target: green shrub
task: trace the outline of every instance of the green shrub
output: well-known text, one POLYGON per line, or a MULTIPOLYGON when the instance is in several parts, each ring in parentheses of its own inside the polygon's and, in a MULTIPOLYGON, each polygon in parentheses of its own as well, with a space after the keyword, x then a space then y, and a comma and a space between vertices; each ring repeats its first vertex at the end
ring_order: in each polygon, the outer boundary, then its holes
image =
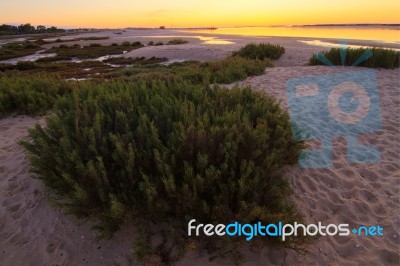
POLYGON ((174 40, 170 40, 168 43, 168 44, 173 45, 184 44, 188 43, 188 41, 183 39, 172 39, 174 40))
POLYGON ((143 47, 144 46, 141 42, 137 41, 136 42, 132 42, 131 46, 138 47, 143 47))
POLYGON ((281 46, 268 43, 258 43, 260 44, 251 43, 241 48, 237 51, 233 53, 233 56, 238 56, 251 59, 258 59, 262 60, 267 58, 269 59, 276 60, 280 58, 284 53, 285 51, 284 47, 281 46))
POLYGON ((147 45, 149 46, 153 46, 154 44, 154 42, 153 41, 149 41, 147 45))
POLYGON ((120 45, 125 46, 130 46, 131 45, 130 42, 126 41, 125 41, 120 45))
POLYGON ((56 100, 61 96, 71 92, 72 88, 67 82, 53 76, 39 75, 21 76, 13 74, 13 75, 0 74, 0 116, 3 116, 8 113, 15 112, 23 114, 44 114, 48 109, 52 108, 56 100))
POLYGON ((371 57, 368 58, 364 61, 356 65, 360 66, 374 68, 384 68, 388 69, 399 68, 400 52, 391 49, 373 48, 367 49, 365 48, 347 48, 345 54, 344 62, 342 62, 342 58, 340 48, 332 48, 328 51, 324 51, 318 54, 315 54, 310 58, 309 63, 311 65, 322 65, 327 63, 319 60, 322 56, 329 60, 333 65, 340 65, 351 66, 355 64, 359 59, 364 57, 366 52, 366 54, 370 53, 371 57), (367 52, 368 49, 370 52, 367 52))
POLYGON ((103 45, 96 43, 92 43, 91 42, 90 47, 100 47, 103 45))
POLYGON ((160 41, 156 43, 155 46, 160 46, 165 44, 161 41, 160 41))
MULTIPOLYGON (((91 83, 80 83, 79 88, 59 100, 54 113, 47 117, 47 125, 45 129, 38 125, 29 131, 29 140, 21 143, 28 149, 33 172, 59 196, 60 202, 71 212, 79 216, 87 216, 99 222, 98 226, 105 234, 117 230, 123 223, 143 219, 147 222, 171 223, 179 234, 185 235, 188 220, 193 218, 204 223, 226 223, 234 221, 250 223, 257 221, 267 222, 292 221, 295 216, 294 209, 286 201, 290 191, 287 183, 281 177, 281 168, 296 161, 303 144, 292 140, 288 113, 282 110, 274 98, 248 88, 237 88, 230 89, 177 82, 127 83, 119 81, 99 84, 91 83)), ((278 240, 264 237, 265 241, 278 240)))

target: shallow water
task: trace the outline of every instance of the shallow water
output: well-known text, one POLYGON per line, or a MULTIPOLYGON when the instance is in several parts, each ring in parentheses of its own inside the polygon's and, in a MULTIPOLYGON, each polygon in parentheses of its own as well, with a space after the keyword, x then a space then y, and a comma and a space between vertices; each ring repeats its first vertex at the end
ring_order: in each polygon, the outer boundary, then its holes
POLYGON ((400 44, 400 27, 396 26, 381 26, 377 27, 371 26, 351 26, 347 27, 343 26, 311 26, 309 27, 248 27, 226 28, 220 28, 213 30, 182 30, 182 32, 191 32, 213 34, 233 35, 252 36, 260 36, 291 37, 325 38, 355 40, 366 40, 382 42, 393 44, 400 44))
MULTIPOLYGON (((343 47, 350 48, 371 48, 371 46, 361 45, 356 45, 344 43, 337 43, 324 41, 316 40, 306 40, 308 41, 303 40, 299 40, 299 42, 305 43, 309 45, 319 46, 331 48, 339 48, 343 47)), ((400 48, 391 48, 389 49, 400 51, 400 48)))
POLYGON ((1 60, 0 63, 16 65, 18 61, 30 61, 32 62, 37 60, 41 58, 57 56, 56 55, 55 53, 42 53, 47 50, 41 50, 39 51, 38 51, 34 54, 21 57, 4 60, 1 60))

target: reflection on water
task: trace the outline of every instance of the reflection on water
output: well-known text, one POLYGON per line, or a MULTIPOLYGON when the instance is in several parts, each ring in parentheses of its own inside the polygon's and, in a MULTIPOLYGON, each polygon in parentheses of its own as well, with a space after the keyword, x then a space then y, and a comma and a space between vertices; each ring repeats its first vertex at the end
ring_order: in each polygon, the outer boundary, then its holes
MULTIPOLYGON (((343 47, 350 48, 371 48, 371 46, 357 45, 348 44, 344 43, 343 44, 330 42, 323 41, 317 40, 311 40, 307 41, 303 40, 299 40, 299 42, 305 43, 309 45, 319 46, 333 48, 339 48, 345 46, 343 47)), ((391 48, 392 50, 396 50, 400 51, 400 48, 391 48)))
POLYGON ((199 36, 195 36, 198 38, 205 44, 215 44, 220 45, 229 44, 233 44, 233 42, 221 39, 220 39, 217 37, 211 37, 199 36))
POLYGON ((46 54, 42 53, 47 50, 42 50, 40 51, 39 51, 34 54, 21 57, 4 60, 0 61, 0 63, 13 64, 13 65, 17 64, 18 61, 35 61, 41 58, 49 57, 53 57, 57 55, 54 53, 44 53, 46 54))
POLYGON ((314 26, 312 27, 251 27, 229 28, 219 28, 215 30, 182 30, 185 32, 192 32, 212 34, 238 35, 253 36, 265 36, 288 37, 298 37, 321 38, 344 39, 366 40, 379 41, 389 43, 400 44, 400 27, 395 26, 391 27, 374 27, 370 26, 348 27, 326 27, 328 26, 320 27, 314 26))
POLYGON ((141 38, 183 38, 181 39, 190 38, 196 38, 202 41, 203 44, 222 44, 220 45, 229 44, 233 44, 234 42, 221 39, 217 36, 213 37, 203 36, 199 36, 181 35, 130 35, 126 36, 122 36, 114 37, 114 39, 119 39, 136 37, 141 38))

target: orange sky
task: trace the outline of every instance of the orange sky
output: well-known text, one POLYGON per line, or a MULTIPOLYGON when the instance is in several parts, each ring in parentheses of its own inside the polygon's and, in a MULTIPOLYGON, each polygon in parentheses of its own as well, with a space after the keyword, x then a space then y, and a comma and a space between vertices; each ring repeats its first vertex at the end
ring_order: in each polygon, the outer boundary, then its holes
POLYGON ((172 0, 168 1, 162 0, 118 0, 114 1, 106 0, 69 0, 65 1, 49 0, 9 0, 0 2, 0 23, 25 23, 62 26, 60 27, 133 27, 137 26, 150 27, 164 25, 168 27, 227 26, 256 26, 308 24, 345 23, 400 23, 400 0, 337 0, 333 1, 311 0, 283 0, 279 1, 265 0, 172 0))

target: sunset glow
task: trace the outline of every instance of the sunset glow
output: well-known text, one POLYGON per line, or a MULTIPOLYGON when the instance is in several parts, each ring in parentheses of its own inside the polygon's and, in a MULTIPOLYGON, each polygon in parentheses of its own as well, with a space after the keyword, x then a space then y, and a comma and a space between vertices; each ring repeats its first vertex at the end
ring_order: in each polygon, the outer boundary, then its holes
POLYGON ((240 26, 258 26, 306 24, 355 23, 400 23, 400 1, 396 0, 369 1, 355 0, 350 1, 346 0, 328 1, 305 0, 301 1, 293 0, 274 1, 266 0, 178 0, 167 1, 159 0, 148 1, 126 0, 115 1, 101 0, 88 0, 84 1, 78 0, 61 1, 39 0, 34 1, 28 0, 0 1, 1 23, 11 24, 30 23, 36 25, 53 25, 61 27, 156 27, 162 25, 167 27, 240 26))

